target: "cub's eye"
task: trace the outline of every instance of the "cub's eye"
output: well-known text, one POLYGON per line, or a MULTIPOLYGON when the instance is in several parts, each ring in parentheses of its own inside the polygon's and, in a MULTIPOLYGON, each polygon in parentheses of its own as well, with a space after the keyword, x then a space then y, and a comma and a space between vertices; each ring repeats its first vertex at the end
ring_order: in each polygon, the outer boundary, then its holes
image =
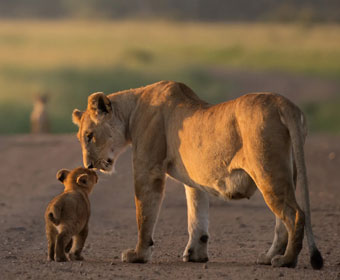
POLYGON ((86 135, 86 139, 89 144, 92 140, 94 135, 93 133, 89 133, 86 135))

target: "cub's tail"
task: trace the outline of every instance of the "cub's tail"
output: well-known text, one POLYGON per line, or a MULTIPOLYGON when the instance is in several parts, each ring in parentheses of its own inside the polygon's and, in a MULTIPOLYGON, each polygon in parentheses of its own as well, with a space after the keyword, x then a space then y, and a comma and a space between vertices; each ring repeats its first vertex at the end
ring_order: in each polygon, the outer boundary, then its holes
POLYGON ((57 226, 60 224, 61 209, 58 207, 54 206, 50 211, 48 215, 49 220, 54 224, 57 226))

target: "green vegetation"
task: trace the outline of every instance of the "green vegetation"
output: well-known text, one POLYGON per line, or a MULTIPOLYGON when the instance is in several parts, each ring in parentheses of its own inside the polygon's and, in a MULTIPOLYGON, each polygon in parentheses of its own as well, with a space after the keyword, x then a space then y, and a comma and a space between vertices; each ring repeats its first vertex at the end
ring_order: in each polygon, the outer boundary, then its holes
MULTIPOLYGON (((48 92, 50 97, 49 108, 53 132, 67 132, 76 131, 71 121, 71 113, 74 108, 85 109, 86 99, 90 93, 98 91, 109 93, 128 88, 137 87, 164 79, 181 81, 186 83, 196 91, 202 98, 214 103, 228 99, 228 93, 232 93, 233 86, 214 73, 214 69, 241 68, 251 70, 291 72, 300 75, 310 75, 327 79, 337 79, 340 75, 340 25, 305 26, 293 25, 238 24, 216 23, 182 23, 155 21, 82 22, 62 21, 1 21, 0 26, 0 120, 0 133, 24 133, 29 131, 29 116, 34 96, 40 92, 48 92), (5 124, 4 119, 10 119, 12 124, 5 124)), ((340 102, 326 102, 319 104, 305 104, 308 117, 313 120, 312 131, 340 131, 338 110, 340 102)))
POLYGON ((340 123, 339 125, 340 119, 340 99, 336 100, 318 103, 308 103, 301 106, 304 112, 306 113, 308 121, 308 126, 310 131, 331 132, 340 132, 340 123))

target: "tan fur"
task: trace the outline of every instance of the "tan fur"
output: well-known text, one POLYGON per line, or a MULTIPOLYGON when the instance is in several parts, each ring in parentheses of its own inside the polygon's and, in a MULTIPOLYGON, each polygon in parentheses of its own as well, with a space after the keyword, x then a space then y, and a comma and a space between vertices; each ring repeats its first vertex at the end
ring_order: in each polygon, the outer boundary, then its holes
POLYGON ((47 96, 38 96, 35 100, 33 108, 33 110, 30 117, 31 127, 31 132, 34 133, 49 133, 50 131, 48 115, 47 106, 47 96))
POLYGON ((48 242, 48 261, 54 260, 59 262, 67 260, 65 252, 70 254, 68 254, 70 260, 82 260, 81 252, 83 248, 88 232, 88 223, 90 215, 90 203, 88 196, 91 192, 98 179, 97 174, 91 170, 80 167, 71 171, 64 169, 57 172, 57 177, 65 186, 64 192, 53 199, 49 204, 45 212, 46 234, 48 242))
POLYGON ((144 87, 123 91, 106 96, 102 93, 95 93, 89 97, 87 111, 74 110, 73 120, 79 127, 78 137, 82 147, 84 165, 100 169, 105 172, 110 172, 117 157, 127 144, 132 144, 138 241, 136 248, 123 252, 122 259, 128 262, 147 262, 151 256, 152 238, 163 196, 165 174, 169 175, 185 184, 188 209, 188 222, 189 240, 183 256, 184 261, 207 261, 208 221, 209 202, 205 192, 226 199, 250 198, 256 189, 260 190, 268 206, 278 218, 273 244, 267 253, 260 256, 258 262, 275 266, 295 266, 301 249, 305 225, 311 253, 317 250, 314 242, 310 221, 309 199, 306 172, 304 161, 303 145, 306 133, 306 127, 302 112, 293 104, 282 96, 271 93, 254 93, 217 105, 211 105, 199 99, 193 91, 184 84, 165 81, 144 87), (296 177, 299 187, 303 193, 303 212, 296 202, 294 191, 296 177))

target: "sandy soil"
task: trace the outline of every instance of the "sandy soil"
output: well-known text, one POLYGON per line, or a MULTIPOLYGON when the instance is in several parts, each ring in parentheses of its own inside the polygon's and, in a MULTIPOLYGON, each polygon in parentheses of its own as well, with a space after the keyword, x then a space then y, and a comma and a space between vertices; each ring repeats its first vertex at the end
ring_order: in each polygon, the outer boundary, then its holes
POLYGON ((325 268, 319 272, 311 269, 306 242, 300 255, 298 267, 294 269, 276 268, 254 264, 258 255, 269 247, 273 236, 274 216, 265 205, 259 191, 252 199, 236 202, 226 202, 211 199, 211 213, 209 249, 210 261, 205 265, 197 263, 182 263, 181 256, 187 241, 186 220, 186 206, 183 186, 173 181, 167 180, 166 195, 155 234, 155 246, 153 260, 147 264, 127 264, 120 261, 121 251, 134 246, 137 239, 131 165, 131 154, 129 150, 117 161, 117 174, 110 176, 100 175, 100 180, 91 197, 92 211, 89 236, 84 251, 85 262, 54 263, 46 262, 47 246, 44 230, 43 214, 47 204, 54 196, 62 191, 62 185, 54 178, 59 168, 73 168, 81 164, 81 151, 75 135, 39 136, 19 135, 21 136, 0 136, 1 169, 0 202, 0 279, 260 279, 340 279, 340 247, 339 243, 340 227, 340 137, 320 135, 309 137, 306 146, 306 154, 310 185, 310 191, 312 210, 312 220, 316 241, 325 259, 325 268))

